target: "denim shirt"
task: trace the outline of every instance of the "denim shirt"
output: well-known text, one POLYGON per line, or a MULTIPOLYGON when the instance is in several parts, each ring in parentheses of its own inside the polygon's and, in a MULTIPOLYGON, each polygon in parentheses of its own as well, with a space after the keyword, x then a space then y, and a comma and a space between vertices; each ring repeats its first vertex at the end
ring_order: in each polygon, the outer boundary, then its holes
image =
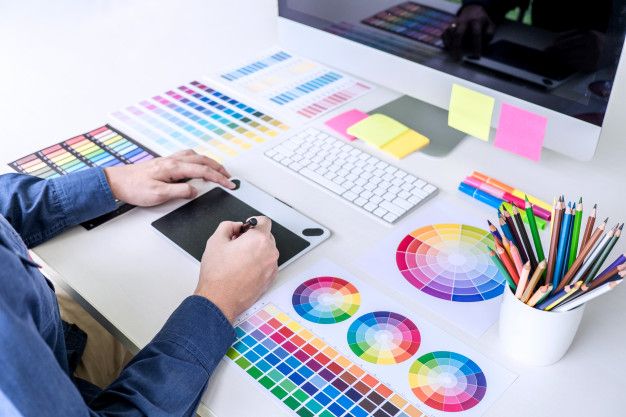
POLYGON ((112 384, 95 395, 83 396, 69 372, 64 334, 54 290, 28 255, 28 250, 69 228, 115 209, 115 202, 103 171, 99 167, 50 180, 18 174, 0 175, 0 416, 69 416, 192 416, 213 371, 235 338, 233 328, 218 308, 204 297, 190 296, 184 300, 149 344, 138 353, 112 384))

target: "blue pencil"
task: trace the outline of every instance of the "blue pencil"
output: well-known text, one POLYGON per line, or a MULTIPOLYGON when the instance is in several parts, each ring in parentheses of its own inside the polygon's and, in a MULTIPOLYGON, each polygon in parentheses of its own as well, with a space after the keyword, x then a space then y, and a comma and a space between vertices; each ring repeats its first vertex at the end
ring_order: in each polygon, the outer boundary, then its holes
POLYGON ((571 245, 567 238, 569 235, 569 230, 571 227, 572 213, 571 206, 566 208, 559 236, 559 242, 557 248, 557 254, 555 262, 555 269, 552 281, 553 288, 557 288, 563 276, 563 271, 566 260, 566 255, 567 247, 571 245))
POLYGON ((571 223, 567 237, 568 244, 566 248, 564 264, 562 268, 562 275, 565 275, 567 273, 571 249, 572 245, 571 245, 573 234, 575 216, 575 212, 576 204, 574 203, 568 203, 568 205, 572 210, 572 214, 570 220, 571 223))
POLYGON ((499 222, 502 230, 504 234, 509 241, 513 242, 514 240, 513 236, 508 225, 504 219, 499 211, 498 212, 499 218, 499 222))
POLYGON ((544 309, 555 301, 562 297, 567 293, 565 289, 562 289, 547 298, 539 304, 534 307, 541 310, 545 310, 544 309))

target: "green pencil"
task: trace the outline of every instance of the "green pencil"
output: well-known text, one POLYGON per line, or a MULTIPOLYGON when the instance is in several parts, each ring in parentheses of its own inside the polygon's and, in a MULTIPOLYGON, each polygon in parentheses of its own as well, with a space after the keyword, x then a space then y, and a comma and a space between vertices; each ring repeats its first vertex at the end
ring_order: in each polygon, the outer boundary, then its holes
POLYGON ((525 209, 526 215, 531 232, 537 256, 537 262, 542 262, 545 258, 541 241, 537 227, 535 217, 532 210, 532 206, 526 195, 525 197, 525 209))
POLYGON ((496 265, 502 274, 506 279, 513 292, 515 292, 517 288, 516 284, 515 283, 502 262, 493 250, 490 250, 489 254, 493 261, 496 265))
POLYGON ((568 265, 568 269, 572 266, 577 256, 578 250, 579 236, 581 227, 582 219, 583 206, 581 197, 577 205, 576 204, 576 209, 571 237, 568 265))

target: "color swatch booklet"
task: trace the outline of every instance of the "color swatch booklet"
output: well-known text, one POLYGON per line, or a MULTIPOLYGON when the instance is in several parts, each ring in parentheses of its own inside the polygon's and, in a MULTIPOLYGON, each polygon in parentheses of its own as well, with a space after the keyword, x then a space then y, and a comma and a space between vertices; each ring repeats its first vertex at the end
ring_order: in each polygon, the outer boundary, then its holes
POLYGON ((330 261, 322 260, 305 272, 289 278, 287 282, 269 292, 239 320, 235 327, 237 339, 224 361, 239 368, 256 381, 256 385, 297 416, 391 416, 406 417, 458 415, 479 416, 501 395, 516 378, 514 374, 447 334, 418 315, 399 307, 398 303, 330 261))

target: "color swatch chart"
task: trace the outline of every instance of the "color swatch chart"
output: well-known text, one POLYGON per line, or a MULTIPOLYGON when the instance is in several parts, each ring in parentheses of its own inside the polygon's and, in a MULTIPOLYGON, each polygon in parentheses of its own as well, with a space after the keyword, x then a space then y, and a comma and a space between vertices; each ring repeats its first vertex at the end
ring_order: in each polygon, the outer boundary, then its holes
POLYGON ((224 92, 219 88, 211 85, 207 82, 194 81, 187 83, 115 112, 111 115, 115 124, 130 129, 155 144, 167 154, 183 149, 191 148, 199 153, 220 161, 230 157, 234 157, 258 144, 277 136, 289 128, 282 121, 224 92))
POLYGON ((461 224, 435 224, 416 229, 407 235, 400 243, 396 252, 396 262, 399 270, 408 282, 421 291, 438 298, 460 302, 470 302, 481 301, 500 296, 503 292, 505 280, 489 257, 489 250, 493 248, 493 239, 488 231, 472 226, 461 224))
POLYGON ((418 316, 404 310, 400 313, 396 302, 331 262, 322 260, 307 271, 266 294, 235 326, 236 341, 227 354, 228 360, 254 379, 254 385, 295 415, 332 417, 343 416, 411 417, 424 415, 441 416, 453 411, 468 416, 479 416, 514 381, 515 375, 479 354, 418 316), (331 316, 342 320, 330 320, 331 316))
POLYGON ((504 278, 489 256, 489 249, 492 245, 491 234, 482 227, 486 213, 471 206, 461 205, 457 197, 441 196, 435 201, 429 202, 403 221, 404 227, 395 228, 386 238, 380 240, 357 261, 358 268, 375 277, 384 277, 385 285, 399 294, 429 309, 456 326, 476 337, 481 335, 498 320, 501 298, 505 284, 504 278))
POLYGON ((371 90, 372 86, 364 82, 310 60, 298 57, 283 51, 278 51, 263 56, 251 62, 218 75, 229 83, 239 92, 246 95, 251 95, 265 103, 280 109, 287 110, 301 119, 311 119, 323 114, 371 90))
POLYGON ((12 168, 19 172, 44 178, 54 178, 59 176, 97 166, 104 168, 117 165, 128 164, 145 161, 153 158, 158 155, 146 147, 108 125, 99 128, 56 144, 9 163, 12 168))
POLYGON ((443 48, 443 43, 441 36, 456 17, 452 14, 413 2, 407 2, 380 12, 375 15, 363 20, 362 23, 380 29, 433 46, 443 48))

